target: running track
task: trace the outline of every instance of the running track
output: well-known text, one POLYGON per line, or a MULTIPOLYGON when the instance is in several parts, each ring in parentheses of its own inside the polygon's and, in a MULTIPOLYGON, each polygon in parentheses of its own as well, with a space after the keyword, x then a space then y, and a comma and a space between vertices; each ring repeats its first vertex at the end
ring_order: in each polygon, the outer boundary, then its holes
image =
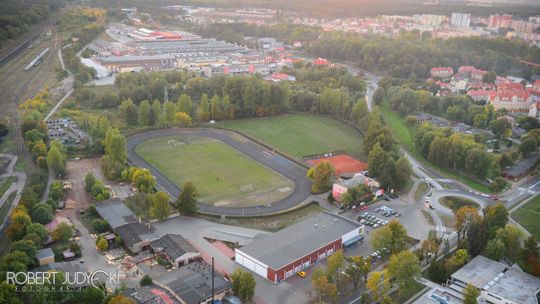
POLYGON ((176 199, 181 191, 179 187, 166 177, 158 170, 146 161, 135 152, 136 146, 140 143, 153 138, 168 136, 196 136, 213 138, 221 141, 233 148, 294 182, 295 186, 294 192, 284 199, 264 205, 249 207, 219 207, 198 203, 198 209, 202 212, 212 214, 230 216, 255 216, 266 215, 289 209, 297 205, 305 200, 310 195, 311 183, 306 177, 306 170, 293 162, 277 154, 273 153, 264 147, 246 138, 242 142, 237 139, 239 135, 230 131, 212 129, 194 128, 184 129, 172 128, 170 129, 156 130, 140 133, 129 137, 127 144, 129 162, 133 165, 150 169, 155 176, 157 180, 158 185, 176 199))

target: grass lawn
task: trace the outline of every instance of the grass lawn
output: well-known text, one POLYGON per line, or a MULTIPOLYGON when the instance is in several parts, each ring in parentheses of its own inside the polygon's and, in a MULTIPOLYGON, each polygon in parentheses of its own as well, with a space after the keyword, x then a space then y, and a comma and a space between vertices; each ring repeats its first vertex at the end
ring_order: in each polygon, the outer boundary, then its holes
POLYGON ((512 218, 518 222, 533 235, 538 236, 540 235, 540 223, 538 220, 540 217, 540 194, 530 201, 516 210, 511 214, 512 218))
POLYGON ((239 226, 247 228, 263 230, 271 232, 275 232, 315 214, 322 212, 325 209, 316 203, 312 203, 290 212, 276 215, 254 218, 227 218, 223 220, 217 217, 211 216, 200 215, 202 218, 213 221, 229 225, 239 226))
POLYGON ((366 160, 363 150, 363 137, 353 128, 331 117, 305 114, 290 114, 266 118, 245 119, 220 122, 215 126, 236 130, 258 139, 271 146, 283 153, 300 160, 303 156, 337 150, 344 150, 351 155, 362 160, 366 160))
POLYGON ((423 195, 427 194, 429 191, 429 187, 427 183, 423 182, 421 182, 418 186, 414 194, 415 201, 418 202, 419 202, 423 195))
POLYGON ((487 193, 491 193, 488 187, 474 180, 463 175, 437 165, 430 162, 417 152, 414 143, 413 133, 407 125, 405 119, 395 112, 391 110, 387 102, 383 102, 380 106, 381 113, 386 123, 392 131, 397 141, 401 143, 404 148, 414 156, 414 158, 423 164, 428 166, 435 171, 447 177, 458 180, 475 190, 487 193))
POLYGON ((408 300, 426 287, 422 284, 415 281, 413 281, 414 285, 408 292, 402 292, 400 295, 398 291, 393 292, 390 296, 392 299, 394 303, 404 303, 408 300))
POLYGON ((171 136, 155 138, 139 144, 134 151, 158 169, 173 182, 180 187, 187 181, 193 182, 199 193, 199 199, 203 202, 219 206, 249 206, 263 204, 283 198, 290 194, 294 188, 293 182, 285 178, 226 145, 220 141, 208 138, 171 136), (175 143, 168 143, 173 139, 175 143))
POLYGON ((442 197, 439 201, 441 204, 451 209, 454 213, 461 208, 466 206, 473 207, 477 209, 479 209, 479 205, 475 202, 471 200, 465 198, 450 196, 446 196, 448 197, 442 197))

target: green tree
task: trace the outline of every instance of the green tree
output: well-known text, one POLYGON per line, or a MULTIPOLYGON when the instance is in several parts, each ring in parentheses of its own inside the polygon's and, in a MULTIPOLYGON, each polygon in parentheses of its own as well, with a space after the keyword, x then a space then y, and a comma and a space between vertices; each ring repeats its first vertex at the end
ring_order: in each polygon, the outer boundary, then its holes
POLYGON ((376 105, 380 105, 384 99, 386 93, 383 87, 379 87, 375 90, 372 101, 376 105))
POLYGON ((342 250, 337 250, 334 254, 329 257, 328 256, 327 264, 327 268, 329 276, 334 277, 336 281, 337 284, 339 284, 340 271, 344 264, 345 260, 342 250))
POLYGON ((50 223, 53 217, 53 211, 51 207, 49 205, 45 204, 38 204, 33 209, 31 214, 33 221, 44 225, 50 223))
POLYGON ((175 120, 176 109, 176 105, 172 102, 170 101, 168 101, 164 103, 164 119, 167 124, 170 125, 174 124, 175 120))
POLYGON ((197 213, 197 199, 198 194, 196 188, 192 182, 186 181, 183 186, 182 190, 175 204, 175 208, 182 214, 187 215, 193 215, 197 213))
POLYGON ((16 286, 11 284, 9 284, 5 281, 4 281, 0 283, 0 304, 23 304, 22 300, 20 299, 16 290, 16 286))
POLYGON ((34 243, 39 246, 43 240, 44 241, 47 237, 48 233, 44 226, 42 224, 36 223, 31 223, 26 229, 26 234, 30 234, 34 233, 38 236, 39 236, 40 240, 38 243, 34 243))
POLYGON ((150 105, 148 101, 147 100, 143 100, 139 105, 138 114, 138 122, 140 126, 146 126, 150 125, 150 105))
POLYGON ((151 279, 150 275, 146 274, 141 278, 140 282, 140 286, 144 286, 151 285, 152 283, 152 277, 151 279))
POLYGON ((26 266, 30 268, 36 266, 35 260, 34 257, 36 256, 37 250, 36 246, 33 241, 27 240, 20 240, 12 243, 11 250, 12 251, 16 251, 25 253, 25 254, 28 258, 26 262, 26 266))
POLYGON ((537 141, 532 137, 527 136, 522 142, 519 147, 519 150, 524 157, 526 157, 533 152, 537 150, 537 141))
POLYGON ((99 288, 91 287, 87 287, 82 290, 82 291, 80 295, 80 299, 82 303, 100 303, 104 300, 105 294, 103 290, 99 288))
POLYGON ((307 173, 307 177, 313 182, 312 188, 312 192, 316 193, 325 192, 329 189, 331 181, 335 173, 335 170, 331 163, 327 161, 323 161, 316 166, 309 169, 307 173))
POLYGON ((56 202, 62 199, 64 195, 64 184, 60 181, 55 181, 51 184, 49 192, 49 198, 50 198, 56 202))
POLYGON ((108 244, 107 240, 103 237, 99 237, 96 241, 96 245, 98 249, 98 250, 102 251, 102 252, 107 250, 108 248, 108 244))
POLYGON ((354 105, 352 109, 351 115, 352 121, 362 128, 363 129, 367 129, 367 124, 368 120, 369 112, 365 98, 360 98, 354 105))
POLYGON ((509 213, 506 207, 502 203, 498 203, 493 206, 487 206, 484 210, 484 219, 487 225, 489 239, 492 239, 495 235, 496 231, 500 228, 505 227, 509 220, 509 213))
POLYGON ((161 104, 159 100, 154 100, 152 104, 150 109, 149 120, 149 125, 154 126, 158 125, 160 123, 160 119, 162 114, 161 104))
POLYGON ((409 294, 414 288, 415 284, 415 280, 420 274, 421 269, 420 268, 418 259, 412 252, 408 251, 402 251, 397 254, 392 255, 389 263, 388 270, 388 274, 395 279, 395 281, 398 286, 398 291, 400 294, 409 294))
POLYGON ((500 240, 504 245, 506 249, 506 256, 512 261, 516 261, 521 251, 521 241, 524 239, 525 235, 522 230, 521 230, 516 226, 511 224, 507 224, 503 227, 496 230, 496 240, 500 240))
POLYGON ((153 194, 152 204, 150 208, 150 214, 152 218, 157 218, 155 219, 163 220, 167 219, 170 214, 169 200, 169 196, 164 192, 159 192, 153 194))
POLYGON ((91 171, 89 171, 85 176, 84 182, 85 190, 86 192, 90 192, 96 182, 96 178, 93 172, 91 171))
POLYGON ((399 221, 395 220, 391 220, 388 224, 376 230, 371 233, 371 243, 374 249, 379 250, 383 248, 388 248, 392 253, 396 254, 404 249, 406 244, 407 231, 399 221))
POLYGON ((110 227, 107 221, 103 219, 99 219, 97 218, 93 220, 92 219, 91 226, 95 233, 103 233, 108 231, 110 227))
POLYGON ((123 100, 119 108, 120 113, 125 122, 129 125, 136 125, 138 121, 138 110, 131 99, 125 99, 127 100, 123 100))
POLYGON ((497 194, 499 193, 509 186, 509 184, 505 179, 501 177, 497 177, 490 186, 491 193, 492 192, 497 194))
POLYGON ((470 284, 468 284, 465 289, 464 294, 464 304, 477 304, 477 298, 479 297, 479 293, 477 288, 470 284))
POLYGON ((178 103, 177 112, 183 112, 188 114, 189 115, 193 114, 192 113, 193 106, 192 101, 189 95, 185 94, 182 94, 179 98, 178 103))
POLYGON ((55 140, 51 142, 48 154, 47 155, 47 162, 50 168, 54 171, 55 175, 60 176, 64 176, 66 172, 65 166, 66 158, 64 148, 60 142, 55 140))
POLYGON ((127 160, 127 153, 126 140, 124 136, 120 133, 118 129, 109 128, 106 135, 105 139, 103 143, 105 148, 105 154, 101 162, 104 173, 107 178, 112 179, 116 179, 120 177, 120 175, 124 168, 127 160))
POLYGON ((517 120, 519 126, 527 131, 540 127, 540 123, 537 119, 537 118, 529 116, 519 116, 517 120))
POLYGON ((203 94, 199 103, 197 107, 197 119, 202 122, 204 122, 208 121, 210 117, 209 106, 208 96, 205 94, 203 94))
POLYGON ((219 107, 221 102, 219 97, 218 95, 214 95, 210 102, 210 118, 213 120, 217 120, 220 115, 220 109, 219 107))
POLYGON ((485 256, 491 259, 496 261, 500 261, 506 254, 506 249, 505 244, 501 241, 503 240, 495 238, 497 239, 488 240, 486 247, 485 252, 484 251, 485 256))
POLYGON ((233 293, 237 295, 243 302, 247 302, 251 301, 255 293, 256 282, 251 272, 247 272, 242 270, 238 268, 233 272, 231 276, 232 284, 232 289, 233 293))
POLYGON ((511 135, 511 124, 507 119, 501 118, 493 121, 489 124, 489 128, 495 135, 498 139, 502 139, 507 138, 511 135))
POLYGON ((60 241, 65 242, 69 240, 73 235, 73 228, 68 224, 64 222, 61 222, 57 227, 51 234, 52 239, 56 241, 60 241))

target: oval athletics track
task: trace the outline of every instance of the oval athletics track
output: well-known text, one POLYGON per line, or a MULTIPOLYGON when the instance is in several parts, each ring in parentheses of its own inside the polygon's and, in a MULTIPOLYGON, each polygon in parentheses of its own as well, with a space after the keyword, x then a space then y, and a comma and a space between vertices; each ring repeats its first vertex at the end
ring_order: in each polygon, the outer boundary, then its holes
POLYGON ((269 168, 294 182, 295 188, 293 192, 284 199, 264 205, 249 207, 220 207, 199 203, 197 207, 201 212, 210 214, 230 216, 259 216, 268 215, 289 209, 301 203, 310 195, 311 183, 306 177, 306 170, 288 159, 270 151, 264 147, 244 137, 244 141, 238 141, 234 137, 241 136, 231 131, 214 129, 196 128, 183 129, 175 128, 170 129, 156 130, 141 133, 130 136, 127 140, 128 160, 133 166, 148 168, 155 175, 158 185, 176 199, 180 193, 181 189, 165 176, 160 171, 138 155, 135 151, 136 146, 145 141, 153 138, 178 135, 183 136, 188 136, 207 137, 219 140, 241 153, 269 168))

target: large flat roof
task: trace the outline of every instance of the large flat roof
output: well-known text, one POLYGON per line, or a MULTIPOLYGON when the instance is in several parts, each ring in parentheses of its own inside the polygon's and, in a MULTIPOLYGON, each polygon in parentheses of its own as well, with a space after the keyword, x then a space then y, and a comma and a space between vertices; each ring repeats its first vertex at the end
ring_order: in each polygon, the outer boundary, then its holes
POLYGON ((107 202, 97 205, 96 209, 99 215, 109 223, 110 227, 114 230, 121 226, 131 223, 137 222, 137 220, 132 212, 123 202, 119 201, 107 201, 107 202))
MULTIPOLYGON (((208 264, 197 262, 192 263, 181 267, 171 272, 166 273, 155 278, 157 282, 168 287, 173 292, 186 303, 199 303, 205 301, 212 296, 212 269, 208 264)), ((231 283, 217 272, 214 272, 214 292, 218 294, 231 288, 231 283)))
POLYGON ((524 272, 516 265, 514 265, 501 277, 499 279, 495 279, 488 284, 487 292, 503 297, 516 303, 525 304, 538 304, 537 294, 540 290, 540 278, 535 277, 524 272))
POLYGON ((252 257, 276 270, 313 252, 322 247, 339 239, 345 234, 355 229, 358 229, 361 225, 344 217, 324 211, 320 213, 272 234, 256 238, 252 243, 237 250, 252 257))
POLYGON ((479 289, 481 289, 485 286, 497 276, 505 271, 508 267, 507 265, 487 258, 483 256, 479 255, 464 266, 457 271, 452 274, 452 278, 474 286, 479 289))

